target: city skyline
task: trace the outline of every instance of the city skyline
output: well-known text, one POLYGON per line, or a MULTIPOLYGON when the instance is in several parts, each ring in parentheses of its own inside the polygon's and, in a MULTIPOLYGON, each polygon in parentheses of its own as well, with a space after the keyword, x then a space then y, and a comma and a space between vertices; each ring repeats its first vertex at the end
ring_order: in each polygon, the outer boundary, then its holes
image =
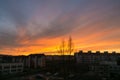
POLYGON ((15 0, 9 1, 11 0, 0 0, 0 54, 15 55, 27 55, 31 53, 37 53, 46 52, 47 55, 51 54, 57 50, 63 39, 65 40, 66 46, 69 36, 71 36, 74 44, 74 49, 77 50, 90 51, 88 50, 97 51, 109 51, 109 52, 113 51, 120 52, 120 9, 120 1, 118 0, 43 0, 15 0))

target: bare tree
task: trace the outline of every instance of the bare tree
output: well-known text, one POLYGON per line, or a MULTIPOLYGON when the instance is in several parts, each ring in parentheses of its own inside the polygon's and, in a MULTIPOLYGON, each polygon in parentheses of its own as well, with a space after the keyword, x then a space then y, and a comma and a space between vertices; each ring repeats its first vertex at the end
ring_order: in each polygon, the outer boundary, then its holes
POLYGON ((73 51, 73 45, 71 35, 68 40, 68 46, 67 49, 68 47, 67 53, 68 51, 68 55, 71 55, 73 51))
POLYGON ((65 55, 66 51, 68 55, 71 55, 74 50, 73 48, 73 44, 71 36, 70 36, 68 40, 68 45, 66 47, 64 39, 61 41, 61 45, 59 47, 57 51, 58 51, 58 53, 62 54, 60 55, 65 55))
POLYGON ((63 39, 60 46, 59 45, 58 53, 60 53, 62 55, 66 54, 65 53, 65 41, 63 39))

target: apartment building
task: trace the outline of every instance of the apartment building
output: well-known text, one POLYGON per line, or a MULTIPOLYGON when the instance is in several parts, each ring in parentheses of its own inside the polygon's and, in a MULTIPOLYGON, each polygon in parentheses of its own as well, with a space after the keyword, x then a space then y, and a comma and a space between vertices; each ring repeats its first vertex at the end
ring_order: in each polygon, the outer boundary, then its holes
POLYGON ((30 68, 34 68, 45 67, 45 55, 43 54, 31 54, 27 57, 29 57, 28 60, 28 67, 30 68))
POLYGON ((81 51, 77 52, 76 52, 74 56, 75 56, 76 62, 77 63, 81 64, 79 63, 86 64, 97 64, 101 61, 116 61, 120 56, 120 54, 119 54, 115 52, 109 53, 106 51, 102 53, 99 51, 94 52, 90 51, 86 52, 81 51))
POLYGON ((108 78, 113 77, 113 78, 120 74, 120 65, 118 65, 116 61, 101 61, 100 63, 96 65, 97 64, 91 65, 90 64, 89 70, 96 73, 97 74, 102 77, 104 77, 108 78))
POLYGON ((13 56, 12 62, 20 62, 24 64, 24 68, 34 68, 45 67, 45 55, 44 54, 36 53, 37 54, 33 53, 35 54, 31 54, 27 56, 13 56))
POLYGON ((0 63, 0 73, 4 74, 15 73, 23 72, 23 67, 24 67, 23 63, 0 63))
POLYGON ((70 60, 74 60, 74 56, 72 55, 47 55, 46 58, 47 61, 62 61, 62 60, 66 61, 70 60))
POLYGON ((90 51, 86 52, 81 51, 77 52, 76 52, 74 56, 75 56, 76 62, 78 64, 87 64, 88 68, 89 66, 89 71, 91 71, 100 76, 102 77, 100 78, 106 78, 106 79, 110 78, 114 78, 120 75, 120 54, 115 52, 110 53, 107 51, 102 52, 98 51, 94 52, 90 51))
POLYGON ((10 55, 0 55, 0 63, 7 63, 5 62, 9 63, 7 62, 12 62, 12 56, 10 55))

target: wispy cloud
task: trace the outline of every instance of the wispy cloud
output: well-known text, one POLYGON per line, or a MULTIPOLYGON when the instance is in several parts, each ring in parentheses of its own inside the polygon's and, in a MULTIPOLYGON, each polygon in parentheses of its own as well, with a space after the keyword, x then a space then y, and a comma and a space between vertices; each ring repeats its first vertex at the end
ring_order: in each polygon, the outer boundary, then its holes
POLYGON ((74 37, 75 43, 79 48, 96 50, 100 48, 103 50, 107 48, 115 50, 118 50, 120 37, 119 39, 120 33, 120 22, 119 24, 120 18, 120 9, 119 0, 114 0, 116 1, 110 0, 103 1, 97 0, 90 0, 92 1, 86 0, 79 0, 81 1, 75 0, 68 0, 70 1, 61 0, 57 1, 53 0, 51 1, 47 0, 43 1, 35 0, 24 0, 18 1, 14 0, 12 1, 6 0, 2 1, 2 0, 0 2, 0 44, 1 52, 8 52, 8 53, 12 52, 13 54, 18 51, 19 48, 22 53, 25 52, 37 52, 41 50, 45 50, 50 47, 55 48, 55 47, 61 39, 60 38, 64 36, 71 35, 74 37), (110 46, 108 42, 112 42, 110 46), (57 42, 55 41, 58 40, 57 42), (79 45, 81 44, 82 46, 79 45), (11 49, 12 51, 9 50, 11 49))

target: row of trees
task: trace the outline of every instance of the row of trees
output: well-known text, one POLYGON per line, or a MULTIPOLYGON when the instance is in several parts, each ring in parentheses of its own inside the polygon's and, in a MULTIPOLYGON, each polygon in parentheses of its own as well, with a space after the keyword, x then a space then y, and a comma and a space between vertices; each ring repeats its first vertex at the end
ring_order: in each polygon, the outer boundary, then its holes
POLYGON ((67 45, 66 44, 64 38, 61 42, 61 44, 58 49, 58 53, 62 54, 60 55, 66 55, 64 54, 71 55, 74 51, 73 44, 71 36, 70 36, 68 40, 67 45))

